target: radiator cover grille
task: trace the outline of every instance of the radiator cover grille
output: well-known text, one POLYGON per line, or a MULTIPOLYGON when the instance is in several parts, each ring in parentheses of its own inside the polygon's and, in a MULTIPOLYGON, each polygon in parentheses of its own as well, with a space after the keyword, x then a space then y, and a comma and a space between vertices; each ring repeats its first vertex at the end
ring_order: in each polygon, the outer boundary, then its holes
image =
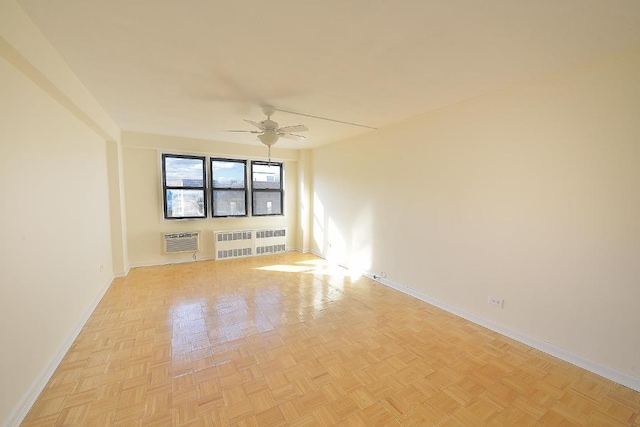
POLYGON ((275 244, 277 245, 257 246, 256 249, 256 253, 257 255, 268 254, 286 252, 286 245, 284 244, 275 244))
POLYGON ((286 252, 286 228, 276 228, 272 229, 248 230, 231 230, 214 232, 215 252, 215 259, 218 260, 279 253, 286 252))
POLYGON ((216 234, 216 242, 243 240, 252 240, 253 231, 249 230, 250 231, 240 231, 218 232, 216 234))
POLYGON ((221 250, 217 251, 216 259, 238 258, 252 255, 252 248, 243 248, 239 249, 233 249, 221 250))

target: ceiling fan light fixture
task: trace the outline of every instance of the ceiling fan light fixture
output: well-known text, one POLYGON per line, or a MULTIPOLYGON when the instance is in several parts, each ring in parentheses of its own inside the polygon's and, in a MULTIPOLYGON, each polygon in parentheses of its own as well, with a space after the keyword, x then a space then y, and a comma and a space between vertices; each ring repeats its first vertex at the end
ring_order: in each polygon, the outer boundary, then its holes
POLYGON ((257 135, 261 142, 269 147, 276 143, 279 138, 279 137, 275 132, 271 131, 265 131, 264 133, 257 135))

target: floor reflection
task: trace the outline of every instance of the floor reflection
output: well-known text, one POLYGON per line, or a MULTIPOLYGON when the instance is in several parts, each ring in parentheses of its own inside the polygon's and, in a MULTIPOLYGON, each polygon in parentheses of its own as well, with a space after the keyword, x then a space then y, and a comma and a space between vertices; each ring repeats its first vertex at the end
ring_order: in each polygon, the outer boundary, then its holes
POLYGON ((204 364, 219 365, 229 360, 228 353, 234 351, 233 347, 243 347, 249 338, 277 330, 282 325, 288 326, 316 320, 329 315, 338 308, 337 303, 345 297, 344 290, 355 276, 348 270, 319 259, 305 259, 287 263, 270 263, 261 266, 255 259, 250 262, 255 265, 250 276, 245 275, 242 281, 238 281, 232 276, 218 277, 214 270, 210 276, 188 279, 192 289, 186 295, 192 295, 193 299, 185 300, 184 289, 179 300, 173 301, 170 310, 171 336, 171 353, 175 360, 174 367, 179 370, 195 361, 204 364), (207 356, 213 360, 207 361, 207 356), (210 352, 203 351, 209 348, 210 352))

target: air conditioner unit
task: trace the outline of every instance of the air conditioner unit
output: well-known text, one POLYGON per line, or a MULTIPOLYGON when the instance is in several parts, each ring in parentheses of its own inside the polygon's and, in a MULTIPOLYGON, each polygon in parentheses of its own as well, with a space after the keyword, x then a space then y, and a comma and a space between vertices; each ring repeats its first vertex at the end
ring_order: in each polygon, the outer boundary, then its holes
POLYGON ((199 230, 194 232, 186 232, 162 233, 163 250, 163 254, 168 254, 199 251, 200 247, 200 234, 199 230))

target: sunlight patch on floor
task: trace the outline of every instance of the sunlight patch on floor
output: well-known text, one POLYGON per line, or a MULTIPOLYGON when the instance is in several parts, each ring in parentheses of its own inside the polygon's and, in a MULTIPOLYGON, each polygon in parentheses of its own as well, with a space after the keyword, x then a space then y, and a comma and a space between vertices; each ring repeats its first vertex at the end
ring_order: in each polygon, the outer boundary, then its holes
POLYGON ((341 277, 349 277, 352 279, 356 279, 362 276, 362 272, 357 270, 351 270, 336 264, 323 260, 308 260, 294 263, 304 265, 282 264, 277 264, 254 268, 257 270, 290 273, 301 273, 315 275, 341 277))
POLYGON ((272 265, 270 266, 260 267, 256 268, 257 270, 272 271, 282 272, 297 273, 306 272, 310 270, 314 270, 314 267, 305 266, 287 265, 272 265))

